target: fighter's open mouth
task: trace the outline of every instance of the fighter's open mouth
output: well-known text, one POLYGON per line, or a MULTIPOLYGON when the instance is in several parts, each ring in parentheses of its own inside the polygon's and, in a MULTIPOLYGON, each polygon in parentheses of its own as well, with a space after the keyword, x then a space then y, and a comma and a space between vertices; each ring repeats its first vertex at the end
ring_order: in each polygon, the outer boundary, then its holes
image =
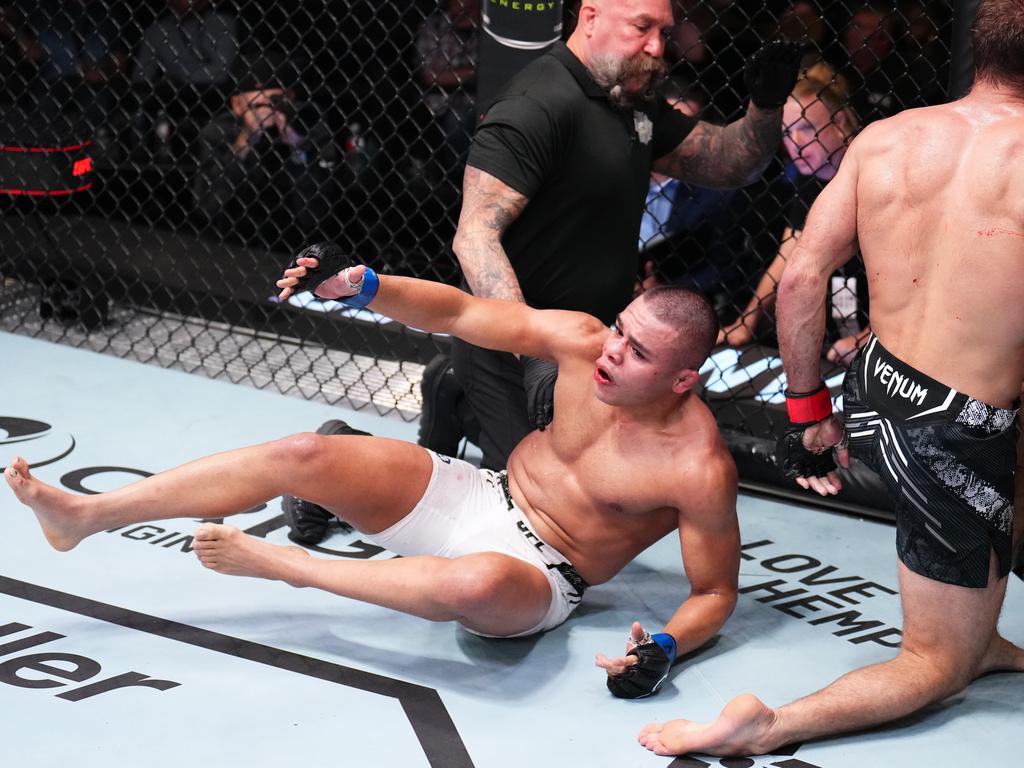
POLYGON ((612 383, 612 379, 605 369, 598 367, 595 371, 595 377, 599 383, 604 384, 608 384, 612 383))

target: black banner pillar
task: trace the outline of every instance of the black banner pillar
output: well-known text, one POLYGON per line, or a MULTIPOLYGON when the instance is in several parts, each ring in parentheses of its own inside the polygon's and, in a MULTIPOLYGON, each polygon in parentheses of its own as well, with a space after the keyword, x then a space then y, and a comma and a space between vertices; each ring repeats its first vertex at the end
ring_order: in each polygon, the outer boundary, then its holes
POLYGON ((483 0, 483 35, 481 39, 477 95, 479 112, 483 113, 510 77, 560 39, 563 0, 483 0))
POLYGON ((967 93, 973 83, 974 70, 970 30, 981 0, 958 0, 955 8, 952 32, 950 75, 948 91, 950 100, 959 99, 967 93))

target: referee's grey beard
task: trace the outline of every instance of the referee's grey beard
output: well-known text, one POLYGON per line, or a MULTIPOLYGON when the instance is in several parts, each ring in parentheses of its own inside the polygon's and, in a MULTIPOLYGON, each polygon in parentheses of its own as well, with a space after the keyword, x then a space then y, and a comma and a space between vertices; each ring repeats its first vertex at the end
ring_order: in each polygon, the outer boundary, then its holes
POLYGON ((596 83, 607 92, 609 101, 615 108, 630 109, 649 103, 654 100, 657 87, 666 74, 666 66, 663 60, 643 54, 632 59, 611 54, 595 55, 591 58, 589 70, 596 83), (623 84, 645 74, 648 75, 648 83, 643 91, 627 91, 623 84))

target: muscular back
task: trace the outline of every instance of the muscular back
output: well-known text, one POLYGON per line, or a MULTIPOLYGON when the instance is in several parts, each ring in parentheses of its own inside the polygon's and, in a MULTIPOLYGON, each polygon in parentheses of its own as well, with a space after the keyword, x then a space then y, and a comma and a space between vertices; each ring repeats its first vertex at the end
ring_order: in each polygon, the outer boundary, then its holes
POLYGON ((997 99, 984 92, 947 105, 911 111, 868 128, 856 143, 857 234, 867 270, 871 297, 871 325, 883 345, 912 366, 961 391, 995 405, 1006 406, 1017 397, 1024 374, 1024 100, 997 99))

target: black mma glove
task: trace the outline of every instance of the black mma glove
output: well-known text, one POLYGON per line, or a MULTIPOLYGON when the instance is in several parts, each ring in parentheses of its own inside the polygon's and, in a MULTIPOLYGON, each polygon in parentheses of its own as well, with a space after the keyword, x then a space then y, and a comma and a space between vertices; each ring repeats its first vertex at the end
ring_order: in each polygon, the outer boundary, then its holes
POLYGON ((822 381, 817 388, 808 392, 799 392, 785 391, 787 413, 791 422, 791 427, 778 440, 776 451, 776 461, 783 475, 788 479, 794 479, 798 477, 823 477, 837 468, 833 455, 833 446, 817 452, 812 451, 804 445, 803 438, 805 430, 832 417, 832 403, 829 391, 822 381))
POLYGON ((541 359, 523 355, 519 358, 523 369, 524 388, 526 395, 528 419, 537 428, 543 431, 553 418, 553 401, 555 384, 558 374, 557 364, 541 359))
POLYGON ((286 269, 298 267, 297 260, 301 258, 314 258, 319 262, 317 267, 307 267, 305 276, 301 277, 293 288, 295 293, 307 290, 313 292, 319 284, 348 267, 356 266, 355 262, 336 244, 329 242, 321 242, 307 247, 298 253, 290 262, 286 269))
POLYGON ((667 677, 676 655, 676 643, 674 638, 666 633, 659 633, 652 636, 648 634, 633 648, 626 654, 635 656, 640 660, 623 673, 618 675, 608 675, 607 686, 610 692, 618 698, 633 699, 649 696, 657 692, 667 677))
POLYGON ((832 448, 816 454, 803 445, 803 435, 806 427, 794 427, 783 434, 777 442, 776 455, 776 460, 780 470, 786 479, 794 479, 798 477, 823 477, 837 469, 832 448))
POLYGON ((744 73, 744 81, 750 98, 754 105, 762 109, 778 109, 784 105, 798 78, 804 47, 801 43, 777 40, 765 45, 748 60, 744 73))
MULTIPOLYGON (((326 537, 329 526, 336 521, 343 529, 351 530, 350 526, 339 520, 327 510, 312 502, 288 495, 283 495, 281 505, 285 521, 289 529, 288 539, 299 544, 314 545, 318 544, 326 537)), ((370 433, 355 429, 342 420, 328 420, 316 432, 321 435, 360 435, 369 436, 370 433)))

